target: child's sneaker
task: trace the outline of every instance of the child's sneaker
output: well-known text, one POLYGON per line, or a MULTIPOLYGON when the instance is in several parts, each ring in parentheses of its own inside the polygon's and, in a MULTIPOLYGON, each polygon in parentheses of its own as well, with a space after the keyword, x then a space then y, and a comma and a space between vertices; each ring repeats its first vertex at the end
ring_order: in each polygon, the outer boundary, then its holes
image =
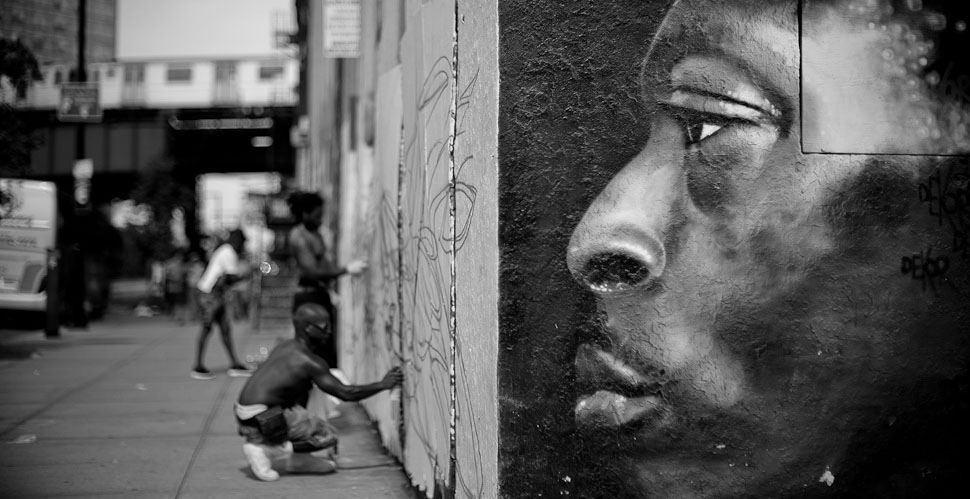
POLYGON ((261 445, 249 443, 245 443, 243 446, 244 453, 252 471, 259 480, 266 481, 275 481, 279 479, 279 473, 272 468, 272 464, 269 456, 267 447, 261 445))

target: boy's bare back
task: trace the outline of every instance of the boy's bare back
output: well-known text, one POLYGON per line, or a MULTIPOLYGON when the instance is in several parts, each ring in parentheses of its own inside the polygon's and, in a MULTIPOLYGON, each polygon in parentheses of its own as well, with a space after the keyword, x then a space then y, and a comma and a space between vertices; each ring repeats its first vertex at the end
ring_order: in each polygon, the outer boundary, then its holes
POLYGON ((258 404, 287 407, 300 404, 305 400, 315 380, 322 390, 327 391, 323 378, 332 377, 329 373, 329 366, 323 358, 313 352, 302 343, 292 338, 277 345, 248 381, 241 392, 238 401, 242 405, 258 404))

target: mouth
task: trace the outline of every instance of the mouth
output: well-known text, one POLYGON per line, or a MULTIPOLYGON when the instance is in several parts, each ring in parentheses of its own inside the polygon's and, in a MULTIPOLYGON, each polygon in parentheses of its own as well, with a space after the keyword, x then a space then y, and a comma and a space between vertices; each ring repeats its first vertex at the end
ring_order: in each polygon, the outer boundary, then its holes
POLYGON ((659 413, 661 409, 661 399, 657 396, 628 397, 608 390, 600 390, 589 396, 580 398, 575 408, 575 418, 578 426, 582 427, 603 428, 617 428, 645 420, 649 417, 659 413))
POLYGON ((576 371, 581 384, 581 392, 587 394, 580 397, 574 409, 575 421, 578 427, 590 429, 616 429, 635 425, 648 428, 659 429, 662 425, 667 410, 660 394, 661 389, 665 383, 662 370, 657 373, 643 374, 612 354, 585 343, 578 348, 575 363, 576 371))

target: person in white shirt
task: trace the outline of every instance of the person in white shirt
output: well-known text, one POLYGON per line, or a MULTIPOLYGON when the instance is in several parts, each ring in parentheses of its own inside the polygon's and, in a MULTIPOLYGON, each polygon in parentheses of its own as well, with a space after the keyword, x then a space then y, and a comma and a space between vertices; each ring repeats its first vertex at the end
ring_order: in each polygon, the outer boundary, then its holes
POLYGON ((230 232, 227 242, 218 247, 213 253, 197 285, 202 313, 202 327, 198 337, 195 364, 190 376, 196 379, 212 379, 215 375, 205 367, 204 362, 206 344, 214 323, 218 324, 223 342, 232 363, 226 374, 233 377, 244 377, 252 375, 252 371, 239 361, 235 353, 231 333, 231 324, 226 314, 226 293, 233 284, 247 277, 248 273, 240 273, 239 256, 243 251, 246 238, 241 230, 236 229, 230 232))

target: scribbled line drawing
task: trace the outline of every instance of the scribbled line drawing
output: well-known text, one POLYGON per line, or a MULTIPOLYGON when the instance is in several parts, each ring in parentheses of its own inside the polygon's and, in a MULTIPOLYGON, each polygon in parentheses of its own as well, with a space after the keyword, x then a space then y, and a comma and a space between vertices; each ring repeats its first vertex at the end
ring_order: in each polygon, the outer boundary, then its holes
POLYGON ((381 308, 386 311, 383 327, 385 347, 388 351, 398 353, 399 331, 396 331, 400 276, 398 271, 399 259, 397 239, 398 235, 398 223, 397 202, 396 198, 391 202, 386 192, 382 192, 380 201, 379 224, 380 251, 379 256, 380 274, 385 285, 385 289, 393 289, 394 293, 382 292, 381 301, 381 308))
MULTIPOLYGON (((407 340, 403 346, 414 362, 407 366, 415 372, 409 374, 405 393, 407 437, 418 439, 436 473, 445 468, 439 459, 442 444, 447 443, 439 439, 450 431, 449 415, 451 411, 449 341, 454 332, 449 326, 452 310, 450 260, 463 246, 469 235, 478 188, 463 179, 462 172, 475 160, 473 155, 455 159, 454 184, 447 173, 450 163, 449 140, 462 140, 465 133, 465 121, 471 108, 479 73, 476 69, 472 78, 456 98, 454 138, 448 128, 430 129, 429 124, 445 122, 433 120, 436 113, 448 112, 452 69, 450 57, 439 57, 425 76, 418 101, 414 136, 408 137, 403 156, 401 268, 402 290, 402 333, 407 340), (430 381, 431 391, 418 396, 418 379, 430 381), (418 324, 428 326, 428 331, 419 331, 418 324), (451 216, 461 216, 461 220, 455 219, 453 230, 451 216), (460 205, 462 210, 453 210, 452 195, 456 207, 460 205)), ((478 453, 474 463, 456 463, 456 485, 464 497, 482 497, 485 481, 482 470, 482 455, 478 453)), ((480 436, 475 419, 471 417, 475 400, 463 376, 461 385, 456 387, 456 402, 468 416, 467 422, 475 449, 480 449, 480 436)), ((457 349, 455 370, 466 373, 460 343, 457 349)))
POLYGON ((402 227, 400 244, 402 289, 401 328, 403 339, 403 356, 413 362, 408 362, 402 401, 405 405, 406 441, 419 443, 436 478, 443 481, 449 465, 450 359, 450 261, 441 255, 450 253, 450 245, 443 236, 450 232, 449 180, 448 176, 450 131, 445 125, 432 130, 432 124, 448 123, 446 114, 450 109, 451 59, 439 56, 425 76, 416 104, 415 120, 410 129, 414 133, 405 139, 403 178, 401 182, 402 227))

